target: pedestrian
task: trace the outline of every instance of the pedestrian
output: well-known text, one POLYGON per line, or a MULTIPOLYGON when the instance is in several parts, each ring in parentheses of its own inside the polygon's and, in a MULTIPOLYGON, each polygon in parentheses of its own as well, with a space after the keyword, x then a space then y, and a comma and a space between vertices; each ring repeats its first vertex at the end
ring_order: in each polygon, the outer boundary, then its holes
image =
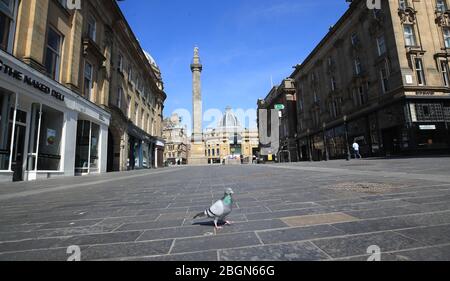
POLYGON ((358 159, 362 159, 362 157, 360 153, 360 147, 358 143, 355 141, 357 140, 355 140, 352 146, 353 146, 354 153, 355 155, 355 159, 360 158, 358 159))

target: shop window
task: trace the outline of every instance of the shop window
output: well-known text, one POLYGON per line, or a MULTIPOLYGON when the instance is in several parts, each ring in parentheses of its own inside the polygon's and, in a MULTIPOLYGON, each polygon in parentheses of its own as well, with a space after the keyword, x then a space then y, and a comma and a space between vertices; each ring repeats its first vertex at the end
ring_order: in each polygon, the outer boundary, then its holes
POLYGON ((49 171, 59 171, 61 168, 61 155, 62 133, 64 121, 64 114, 61 112, 44 105, 38 104, 32 104, 32 115, 29 146, 30 146, 28 161, 28 170, 49 171))
POLYGON ((46 53, 45 62, 45 66, 47 73, 49 77, 59 82, 60 62, 61 58, 61 54, 62 36, 58 33, 52 28, 48 28, 47 40, 46 53))
POLYGON ((443 108, 441 104, 416 104, 416 111, 417 121, 422 122, 443 122, 444 120, 444 115, 443 108))
POLYGON ((98 160, 99 152, 98 150, 100 133, 100 126, 92 122, 83 120, 79 120, 77 127, 77 138, 76 155, 75 162, 76 170, 76 174, 82 174, 97 173, 99 170, 99 164, 98 160))
POLYGON ((12 131, 12 119, 7 117, 12 115, 10 113, 14 111, 15 95, 3 92, 1 92, 0 95, 0 170, 8 170, 10 163, 10 151, 12 131))

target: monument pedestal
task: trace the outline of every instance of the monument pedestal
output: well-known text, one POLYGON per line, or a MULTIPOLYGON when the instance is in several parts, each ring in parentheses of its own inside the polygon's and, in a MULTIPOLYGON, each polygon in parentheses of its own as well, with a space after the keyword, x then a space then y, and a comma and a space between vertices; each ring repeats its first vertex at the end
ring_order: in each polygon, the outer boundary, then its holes
POLYGON ((205 155, 205 146, 203 142, 192 142, 191 144, 191 148, 189 160, 188 164, 191 165, 206 165, 208 164, 208 160, 206 156, 205 155))

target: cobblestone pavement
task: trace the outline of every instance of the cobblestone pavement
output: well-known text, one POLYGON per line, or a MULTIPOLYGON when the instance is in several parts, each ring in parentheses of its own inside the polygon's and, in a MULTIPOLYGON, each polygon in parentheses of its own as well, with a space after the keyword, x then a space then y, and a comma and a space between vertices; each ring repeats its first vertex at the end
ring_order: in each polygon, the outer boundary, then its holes
POLYGON ((67 247, 74 245, 81 247, 81 260, 210 260, 231 261, 294 260, 368 260, 368 247, 374 245, 381 248, 381 260, 450 260, 450 158, 383 159, 264 165, 184 167, 110 174, 77 178, 54 179, 43 182, 0 184, 0 260, 68 260, 67 247), (235 191, 235 208, 230 218, 234 224, 216 232, 208 220, 192 220, 193 215, 203 210, 222 195, 227 186, 235 191))

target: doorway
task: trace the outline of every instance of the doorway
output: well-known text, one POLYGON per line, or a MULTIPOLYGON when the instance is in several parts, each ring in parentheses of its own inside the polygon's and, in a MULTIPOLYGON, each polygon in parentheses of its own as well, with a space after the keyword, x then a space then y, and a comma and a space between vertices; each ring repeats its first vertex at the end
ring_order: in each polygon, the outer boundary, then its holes
POLYGON ((14 141, 12 159, 11 168, 13 172, 13 181, 15 182, 24 180, 23 176, 24 172, 23 168, 25 159, 24 154, 26 135, 26 121, 27 113, 21 110, 17 110, 16 122, 15 126, 14 135, 14 141))

